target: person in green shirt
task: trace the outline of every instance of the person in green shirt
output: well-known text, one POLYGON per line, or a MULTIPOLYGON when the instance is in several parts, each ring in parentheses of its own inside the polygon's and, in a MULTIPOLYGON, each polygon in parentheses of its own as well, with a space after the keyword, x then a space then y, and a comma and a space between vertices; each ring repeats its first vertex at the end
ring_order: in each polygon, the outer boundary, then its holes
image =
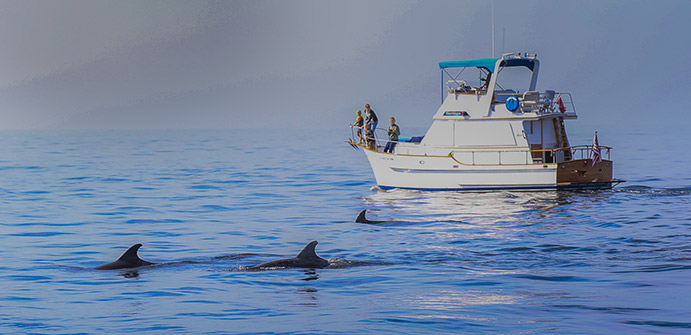
POLYGON ((388 140, 389 140, 386 145, 384 151, 385 152, 393 153, 394 148, 398 140, 398 138, 400 134, 400 130, 399 126, 395 124, 395 118, 391 116, 390 121, 390 125, 388 129, 387 128, 388 140))

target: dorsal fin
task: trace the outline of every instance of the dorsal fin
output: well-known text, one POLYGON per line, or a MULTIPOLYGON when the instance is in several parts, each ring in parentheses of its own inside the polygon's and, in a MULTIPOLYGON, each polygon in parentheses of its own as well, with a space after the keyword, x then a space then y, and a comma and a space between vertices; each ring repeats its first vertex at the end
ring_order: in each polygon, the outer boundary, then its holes
POLYGON ((139 248, 143 245, 139 243, 130 247, 118 260, 121 260, 131 262, 135 262, 137 261, 142 262, 137 253, 139 248))
POLYGON ((367 223, 369 220, 366 219, 365 215, 367 210, 365 209, 363 210, 362 210, 358 216, 355 221, 357 223, 367 223))
POLYGON ((315 248, 318 243, 318 241, 313 241, 308 244, 305 247, 298 255, 296 258, 303 259, 308 259, 319 258, 316 254, 315 248))

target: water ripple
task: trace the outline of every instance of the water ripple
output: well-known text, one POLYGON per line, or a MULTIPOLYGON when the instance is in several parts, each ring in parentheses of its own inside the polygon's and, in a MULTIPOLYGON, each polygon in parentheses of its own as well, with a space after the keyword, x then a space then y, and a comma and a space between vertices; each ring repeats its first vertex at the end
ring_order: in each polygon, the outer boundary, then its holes
POLYGON ((637 320, 627 320, 622 323, 633 325, 642 325, 659 327, 664 328, 674 328, 687 329, 691 328, 691 323, 683 322, 669 322, 665 321, 637 320))
MULTIPOLYGON (((487 333, 600 333, 685 332, 689 327, 687 320, 691 270, 691 216, 688 210, 691 200, 686 155, 677 155, 678 163, 655 168, 656 176, 639 165, 664 159, 633 160, 637 152, 621 153, 616 173, 632 182, 608 191, 556 192, 429 192, 379 189, 361 152, 354 151, 326 132, 264 131, 258 143, 256 131, 71 131, 1 132, 0 152, 0 234, 2 263, 0 267, 0 333, 122 333, 135 332, 201 334, 218 333, 362 333, 487 333), (318 255, 330 261, 327 269, 291 269, 247 272, 248 267, 267 261, 295 257, 310 240, 319 240, 318 255), (133 243, 144 243, 139 257, 160 264, 136 269, 100 271, 93 268, 116 259, 133 243), (364 225, 353 222, 362 209, 369 209, 372 219, 389 221, 379 225, 364 225)), ((667 133, 649 135, 651 142, 667 133)))

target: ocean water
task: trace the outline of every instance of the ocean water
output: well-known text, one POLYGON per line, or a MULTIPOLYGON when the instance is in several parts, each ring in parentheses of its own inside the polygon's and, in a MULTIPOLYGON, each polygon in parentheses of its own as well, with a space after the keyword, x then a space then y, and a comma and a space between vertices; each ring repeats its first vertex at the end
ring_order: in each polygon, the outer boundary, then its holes
MULTIPOLYGON (((683 130, 600 128, 600 144, 614 146, 615 176, 628 181, 612 190, 572 192, 499 192, 473 193, 378 190, 364 155, 345 144, 349 131, 208 130, 106 131, 0 131, 0 333, 73 334, 131 333, 230 334, 246 333, 331 334, 479 334, 586 334, 641 333, 688 334, 691 330, 691 157, 687 146, 691 139, 683 130), (318 240, 317 253, 333 263, 328 269, 247 271, 245 267, 280 258, 293 257, 311 240, 318 240), (92 268, 116 259, 134 243, 142 243, 140 258, 162 264, 128 271, 99 271, 92 268), (368 218, 392 222, 376 225, 353 223, 361 209, 369 209, 368 218)), ((591 128, 570 130, 572 144, 589 144, 593 137, 591 128)))

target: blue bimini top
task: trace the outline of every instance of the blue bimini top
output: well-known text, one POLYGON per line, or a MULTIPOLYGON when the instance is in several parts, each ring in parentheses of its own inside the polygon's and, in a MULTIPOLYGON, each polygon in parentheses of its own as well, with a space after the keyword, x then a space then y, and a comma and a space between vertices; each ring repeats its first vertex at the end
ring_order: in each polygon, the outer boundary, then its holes
MULTIPOLYGON (((439 65, 440 69, 451 68, 460 68, 471 67, 484 68, 491 72, 494 72, 496 63, 500 58, 486 58, 484 59, 469 60, 459 61, 452 61, 440 62, 439 65)), ((500 66, 505 67, 510 67, 523 66, 528 68, 533 72, 535 65, 535 60, 531 59, 506 59, 502 61, 500 66)))
POLYGON ((494 71, 495 65, 499 58, 487 58, 483 59, 470 60, 458 61, 452 61, 440 62, 439 65, 440 69, 450 68, 471 67, 485 68, 492 72, 494 71))

